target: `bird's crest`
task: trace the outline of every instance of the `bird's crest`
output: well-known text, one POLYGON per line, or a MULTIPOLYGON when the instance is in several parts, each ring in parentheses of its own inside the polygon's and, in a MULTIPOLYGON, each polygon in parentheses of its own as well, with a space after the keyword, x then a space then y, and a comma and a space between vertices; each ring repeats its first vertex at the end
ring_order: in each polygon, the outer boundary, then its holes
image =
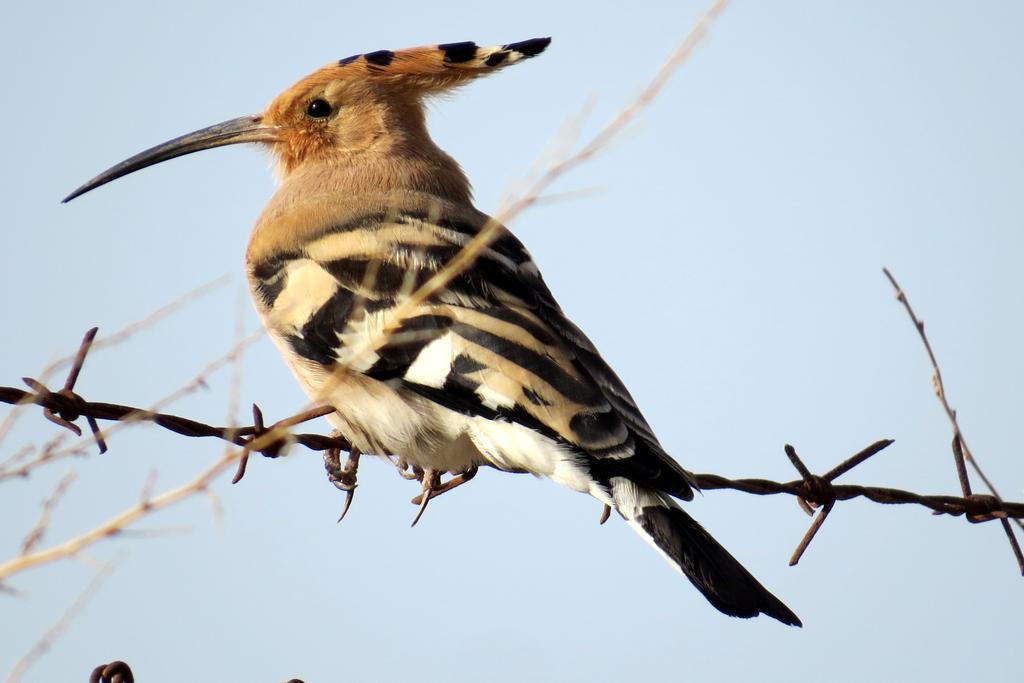
POLYGON ((441 92, 542 53, 552 41, 549 37, 531 39, 503 45, 484 47, 472 42, 459 42, 417 47, 394 51, 382 50, 353 55, 329 64, 301 80, 291 89, 304 90, 319 82, 340 81, 380 86, 414 95, 424 95, 441 92))
POLYGON ((384 81, 397 87, 408 88, 425 93, 441 91, 490 73, 497 69, 537 55, 544 51, 550 43, 551 38, 536 38, 499 46, 482 47, 473 42, 459 42, 412 48, 396 51, 383 50, 346 57, 328 68, 337 76, 384 81))

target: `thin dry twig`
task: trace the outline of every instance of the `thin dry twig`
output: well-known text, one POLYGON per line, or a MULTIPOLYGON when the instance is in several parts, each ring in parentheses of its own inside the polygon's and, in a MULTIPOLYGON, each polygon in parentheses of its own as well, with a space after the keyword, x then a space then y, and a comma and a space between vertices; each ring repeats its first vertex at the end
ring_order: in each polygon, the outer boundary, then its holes
MULTIPOLYGON (((948 401, 940 367, 938 361, 925 331, 925 324, 915 313, 904 291, 900 286, 888 268, 883 268, 883 272, 895 290, 897 300, 903 305, 915 328, 929 357, 933 372, 933 384, 935 393, 943 408, 954 432, 955 445, 954 452, 959 452, 964 460, 968 463, 993 495, 999 497, 998 493, 993 484, 981 469, 979 464, 967 444, 959 425, 956 411, 952 407, 948 401)), ((961 482, 965 482, 966 475, 962 475, 961 482)), ((965 494, 969 494, 969 489, 965 489, 965 494)))
MULTIPOLYGON (((42 406, 48 418, 76 435, 81 435, 81 430, 74 423, 80 415, 86 418, 101 453, 106 451, 106 438, 123 427, 136 422, 155 421, 152 416, 159 416, 158 409, 206 386, 206 378, 227 364, 234 362, 248 346, 266 333, 261 329, 242 339, 224 355, 209 364, 187 383, 147 409, 131 408, 114 404, 88 404, 73 389, 72 377, 77 379, 96 328, 86 334, 63 390, 52 392, 38 380, 26 378, 26 382, 32 391, 26 391, 13 387, 0 387, 0 401, 18 406, 34 403, 42 406), (97 420, 114 420, 120 423, 104 430, 99 429, 97 420)), ((11 478, 27 476, 37 468, 60 459, 83 455, 90 445, 91 439, 58 449, 61 440, 55 440, 38 452, 35 457, 16 465, 12 457, 0 465, 0 481, 11 478)), ((186 431, 188 421, 176 422, 186 431)), ((231 442, 241 445, 237 439, 231 442)))
MULTIPOLYGON (((92 347, 98 350, 118 345, 140 332, 150 327, 184 307, 223 286, 232 278, 226 274, 184 293, 168 303, 153 311, 141 319, 133 322, 95 342, 92 347)), ((45 381, 56 371, 77 358, 77 353, 56 360, 49 365, 40 373, 40 377, 45 381)))
MULTIPOLYGON (((925 324, 916 314, 906 294, 888 268, 883 268, 883 272, 895 291, 897 300, 902 304, 917 332, 928 355, 932 368, 933 387, 953 430, 952 449, 956 469, 962 492, 965 497, 972 497, 972 491, 966 467, 968 463, 997 501, 1003 500, 994 485, 981 468, 966 441, 958 421, 957 413, 949 403, 939 363, 925 331, 925 324)), ((1009 522, 1004 519, 1001 525, 1006 535, 1022 576, 1024 576, 1024 554, 1009 522)), ((1024 522, 1017 517, 1016 523, 1020 529, 1024 531, 1024 522)))
POLYGON ((30 554, 20 556, 0 565, 0 582, 32 567, 58 560, 77 556, 82 550, 117 534, 124 528, 151 512, 177 503, 204 489, 217 476, 233 463, 234 457, 222 457, 189 482, 146 500, 141 501, 93 528, 69 540, 30 554))
MULTIPOLYGON (((151 326, 188 304, 202 297, 223 285, 229 280, 229 276, 225 275, 204 284, 180 296, 141 319, 131 323, 120 330, 96 342, 92 347, 96 349, 114 346, 128 339, 138 332, 151 326)), ((74 366, 77 358, 82 355, 82 345, 75 353, 58 359, 50 363, 38 374, 39 380, 44 383, 48 382, 53 373, 70 363, 74 366)), ((0 443, 2 443, 21 413, 20 407, 15 407, 0 423, 0 443)))
MULTIPOLYGON (((245 440, 243 448, 233 450, 225 454, 194 478, 184 484, 155 496, 144 499, 93 528, 69 540, 32 553, 22 555, 0 565, 0 582, 13 575, 38 565, 76 556, 84 549, 117 534, 140 518, 157 510, 168 507, 205 491, 214 479, 250 451, 275 453, 280 450, 290 427, 323 414, 322 408, 286 418, 245 440)), ((212 432, 195 436, 213 436, 212 432)), ((202 424, 188 420, 193 426, 202 424)))
POLYGON ((67 472, 59 481, 51 495, 44 501, 39 518, 31 531, 27 534, 22 543, 20 551, 21 556, 30 553, 43 538, 48 528, 52 514, 54 510, 67 491, 70 485, 76 477, 75 472, 67 472))
MULTIPOLYGON (((82 430, 74 423, 81 418, 89 424, 102 451, 106 449, 97 420, 112 420, 122 425, 133 422, 152 421, 167 429, 192 436, 217 436, 242 449, 230 449, 216 462, 186 484, 156 496, 152 495, 152 476, 144 484, 139 503, 75 538, 39 551, 34 551, 48 525, 50 514, 68 485, 63 481, 45 505, 39 522, 26 538, 20 556, 0 565, 0 587, 6 577, 36 565, 76 556, 84 549, 101 540, 124 532, 129 525, 155 510, 172 505, 193 495, 207 492, 209 483, 230 464, 240 461, 239 472, 244 471, 244 461, 250 450, 277 457, 292 440, 288 435, 290 428, 302 422, 322 415, 331 409, 319 408, 288 417, 265 429, 261 423, 249 429, 240 430, 234 427, 215 428, 195 421, 128 406, 87 402, 73 389, 96 333, 95 327, 87 333, 80 347, 63 388, 54 393, 37 380, 27 381, 30 391, 0 386, 0 401, 20 405, 34 404, 41 407, 46 418, 79 436, 82 430)), ((261 336, 262 332, 241 341, 227 354, 210 365, 197 377, 163 403, 205 384, 205 376, 222 365, 237 358, 244 346, 261 336)), ((38 457, 9 470, 0 470, 0 480, 15 476, 26 476, 32 468, 84 447, 80 445, 62 452, 45 447, 38 457)), ((308 441, 315 443, 325 438, 312 434, 308 441)))
POLYGON ((52 627, 44 633, 28 652, 19 659, 12 668, 4 683, 16 683, 21 680, 28 669, 52 647, 54 643, 70 626, 74 620, 96 593, 112 571, 112 566, 108 564, 101 567, 94 577, 52 627))

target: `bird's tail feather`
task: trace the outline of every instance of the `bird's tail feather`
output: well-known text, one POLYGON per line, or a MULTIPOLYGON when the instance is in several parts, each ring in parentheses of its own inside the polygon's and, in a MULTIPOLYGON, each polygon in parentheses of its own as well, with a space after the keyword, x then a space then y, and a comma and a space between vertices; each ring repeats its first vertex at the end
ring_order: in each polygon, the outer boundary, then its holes
POLYGON ((638 533, 653 546, 704 595, 711 604, 725 614, 748 619, 763 613, 789 625, 802 626, 801 621, 790 609, 764 587, 722 546, 704 529, 668 496, 640 486, 625 478, 617 477, 611 479, 612 494, 617 510, 638 533))

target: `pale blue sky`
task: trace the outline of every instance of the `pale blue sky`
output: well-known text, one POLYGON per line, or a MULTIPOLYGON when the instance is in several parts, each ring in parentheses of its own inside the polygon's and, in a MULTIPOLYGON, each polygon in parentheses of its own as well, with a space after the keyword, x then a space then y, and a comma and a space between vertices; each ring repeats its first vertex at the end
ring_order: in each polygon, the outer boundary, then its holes
MULTIPOLYGON (((792 479, 781 446, 791 442, 820 471, 879 437, 895 437, 896 445, 846 478, 934 493, 957 493, 946 421, 933 395, 927 358, 880 270, 891 267, 926 322, 970 445, 1008 498, 1023 499, 1024 133, 1024 8, 1014 2, 736 2, 654 105, 613 149, 563 180, 557 190, 601 187, 598 195, 534 208, 510 225, 533 252, 557 298, 623 377, 668 450, 691 470, 792 479)), ((254 461, 240 486, 215 483, 225 514, 219 526, 202 498, 145 520, 141 529, 190 528, 187 533, 115 540, 90 550, 90 559, 117 559, 114 575, 26 681, 84 680, 95 663, 125 658, 143 683, 178 680, 274 681, 617 680, 950 680, 1004 676, 1017 667, 1024 587, 1000 528, 855 502, 840 505, 797 569, 785 563, 809 522, 792 501, 710 491, 687 508, 801 617, 804 630, 722 617, 617 519, 599 528, 597 503, 546 482, 490 471, 435 504, 412 531, 414 487, 377 462, 364 465, 355 506, 342 526, 334 525, 342 498, 323 478, 319 455, 296 449, 287 461, 254 461)), ((12 385, 66 350, 93 324, 110 333, 206 281, 228 274, 230 284, 121 346, 92 356, 78 386, 91 399, 146 405, 171 392, 232 345, 239 310, 248 330, 258 325, 244 291, 242 255, 249 226, 274 188, 265 157, 250 148, 219 149, 147 169, 63 206, 59 198, 102 169, 150 145, 196 128, 261 109, 276 93, 321 64, 356 52, 462 40, 489 44, 552 35, 548 53, 431 105, 436 140, 465 166, 481 209, 490 212, 592 94, 598 96, 590 131, 628 101, 690 27, 704 3, 302 3, 198 3, 19 3, 5 11, 2 193, 6 217, 0 236, 5 269, 0 385, 12 385)), ((48 541, 66 539, 133 503, 152 467, 161 489, 180 483, 220 454, 222 448, 140 428, 113 438, 110 451, 3 485, 0 557, 11 557, 58 477, 72 465, 80 476, 53 522, 48 541)), ((68 562, 13 578, 24 598, 0 597, 0 672, 6 671, 90 581, 90 565, 68 562)), ((245 356, 241 420, 255 399, 274 420, 302 406, 305 399, 265 339, 245 356)), ((231 374, 224 371, 172 410, 212 422, 224 422, 231 374)), ((55 431, 40 415, 28 415, 0 449, 0 458, 55 431)))

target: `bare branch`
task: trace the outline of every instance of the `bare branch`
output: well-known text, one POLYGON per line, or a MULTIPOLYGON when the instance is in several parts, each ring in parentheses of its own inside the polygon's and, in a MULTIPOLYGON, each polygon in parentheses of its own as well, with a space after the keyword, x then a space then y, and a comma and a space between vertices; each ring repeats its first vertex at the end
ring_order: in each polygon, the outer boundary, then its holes
POLYGON ((68 472, 61 479, 50 496, 44 501, 40 516, 32 530, 27 534, 22 543, 20 553, 24 555, 29 554, 43 538, 48 527, 52 513, 77 475, 73 472, 68 472))
MULTIPOLYGON (((917 332, 928 355, 933 371, 933 387, 953 430, 952 448, 956 469, 964 497, 971 497, 971 488, 965 464, 968 463, 997 501, 1001 501, 1001 497, 994 485, 981 468, 966 441, 958 421, 957 413, 949 403, 939 363, 925 331, 925 325, 922 319, 918 318, 905 293, 887 267, 882 269, 895 291, 897 300, 902 304, 917 332)), ((1024 576, 1024 556, 1009 524, 1003 523, 1022 576, 1024 576)), ((1019 517, 1015 519, 1019 528, 1024 530, 1024 524, 1019 517)))
MULTIPOLYGON (((135 322, 130 323, 121 329, 95 342, 94 349, 101 349, 115 346, 129 339, 134 335, 176 312, 188 304, 201 298, 223 286, 231 279, 229 275, 222 275, 187 292, 135 322)), ((75 354, 58 359, 45 368, 40 374, 41 378, 46 382, 50 375, 68 363, 73 363, 78 355, 77 351, 75 354)))
POLYGON ((53 626, 43 634, 30 650, 17 661, 5 680, 5 683, 16 683, 21 680, 27 670, 52 647, 54 643, 69 627, 77 616, 96 593, 112 571, 112 566, 108 564, 101 567, 95 576, 53 626))
MULTIPOLYGON (((940 368, 938 362, 926 333, 924 322, 917 317, 905 293, 899 285, 888 268, 883 268, 883 272, 894 288, 897 300, 902 304, 915 327, 928 355, 933 371, 933 381, 935 392, 951 424, 954 434, 954 453, 970 464, 975 472, 994 496, 1000 497, 993 484, 981 469, 979 464, 967 444, 959 425, 956 411, 949 404, 940 368)), ((964 494, 969 494, 969 484, 965 484, 964 494)), ((962 483, 966 481, 966 473, 961 476, 962 483)), ((962 469, 962 463, 957 469, 962 469)))
MULTIPOLYGON (((95 343, 95 349, 114 346, 126 340, 138 332, 152 325, 195 300, 204 296, 227 282, 230 278, 225 275, 189 291, 143 318, 128 325, 116 332, 95 343)), ((52 362, 39 373, 39 379, 44 383, 48 382, 51 375, 62 367, 69 363, 75 364, 77 358, 82 355, 83 344, 75 353, 52 362)), ((22 412, 17 408, 0 421, 0 442, 1 444, 22 412)))
MULTIPOLYGON (((287 433, 289 428, 302 422, 323 415, 324 409, 310 411, 283 419, 258 434, 254 431, 251 437, 245 440, 243 448, 231 450, 187 483, 153 497, 146 497, 136 504, 86 532, 67 541, 36 552, 22 555, 0 565, 0 581, 34 566, 76 556, 84 549, 117 534, 143 516, 160 509, 171 506, 196 494, 205 493, 210 483, 230 466, 250 451, 275 454, 287 443, 287 433)), ((205 428, 206 432, 195 436, 225 436, 228 431, 236 432, 225 428, 216 429, 188 420, 191 425, 205 428)))

